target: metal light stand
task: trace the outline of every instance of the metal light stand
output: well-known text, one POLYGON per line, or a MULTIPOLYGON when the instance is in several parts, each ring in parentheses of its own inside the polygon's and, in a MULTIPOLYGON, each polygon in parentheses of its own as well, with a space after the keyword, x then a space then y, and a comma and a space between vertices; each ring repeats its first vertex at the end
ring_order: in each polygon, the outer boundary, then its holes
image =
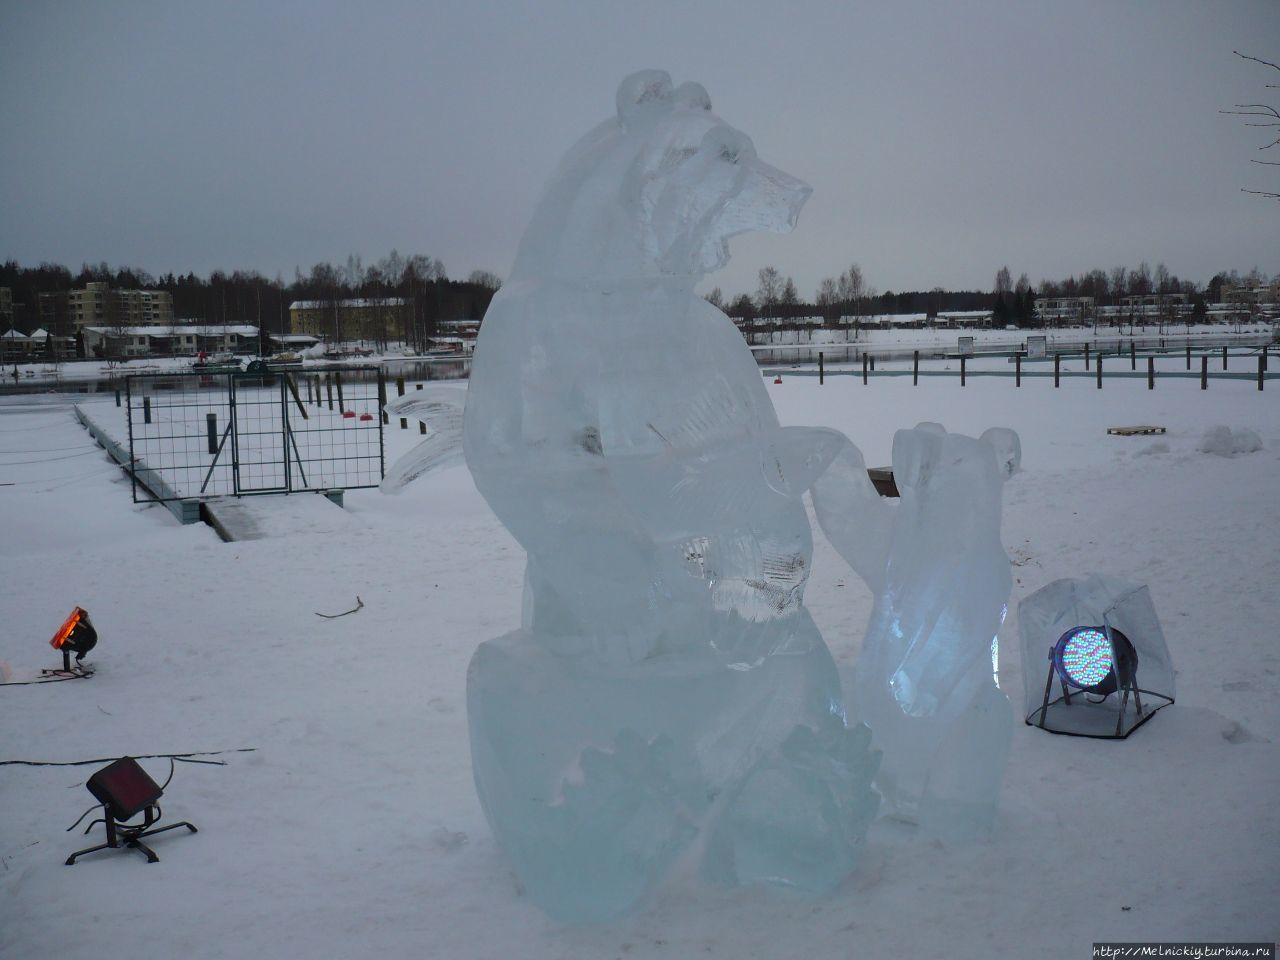
POLYGON ((63 665, 61 670, 45 668, 41 669, 41 676, 52 677, 88 677, 93 675, 93 669, 84 667, 78 656, 74 668, 71 662, 70 650, 62 649, 63 665))
MULTIPOLYGON (((1142 717, 1143 711, 1138 688, 1136 682, 1136 664, 1129 661, 1127 655, 1123 662, 1116 656, 1115 645, 1110 628, 1104 623, 1103 630, 1108 642, 1112 646, 1113 660, 1119 681, 1122 694, 1120 713, 1117 718, 1117 723, 1115 735, 1119 737, 1123 728, 1123 720, 1127 706, 1130 690, 1133 694, 1135 707, 1138 718, 1142 717)), ((1132 646, 1127 649, 1132 650, 1132 646)))
POLYGON ((108 804, 103 804, 104 817, 100 819, 92 821, 85 830, 86 835, 98 822, 104 823, 107 837, 106 843, 78 851, 70 855, 65 863, 70 866, 82 855, 110 848, 135 848, 140 850, 146 855, 148 864, 158 862, 159 858, 150 847, 140 841, 142 837, 151 836, 184 826, 192 833, 198 832, 197 828, 189 822, 185 821, 154 829, 150 829, 159 817, 159 807, 150 804, 143 810, 144 822, 133 826, 117 822, 111 814, 108 804))
POLYGON ((89 777, 86 788, 103 805, 103 817, 90 823, 85 830, 86 835, 99 821, 105 824, 107 843, 75 852, 64 862, 71 866, 81 855, 110 848, 137 848, 145 854, 149 863, 158 862, 159 858, 141 839, 184 826, 192 833, 198 832, 194 824, 184 821, 162 827, 153 827, 162 814, 157 803, 165 789, 154 782, 133 757, 123 757, 89 777), (139 814, 143 814, 143 823, 134 825, 124 823, 139 814))

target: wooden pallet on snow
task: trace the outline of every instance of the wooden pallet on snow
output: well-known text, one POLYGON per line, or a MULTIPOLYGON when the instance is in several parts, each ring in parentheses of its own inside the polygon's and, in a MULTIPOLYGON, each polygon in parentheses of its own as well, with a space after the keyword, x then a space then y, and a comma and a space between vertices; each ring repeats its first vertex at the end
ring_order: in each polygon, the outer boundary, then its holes
POLYGON ((1142 425, 1134 426, 1111 427, 1107 428, 1107 435, 1117 435, 1126 436, 1141 435, 1164 434, 1168 431, 1162 426, 1142 425))

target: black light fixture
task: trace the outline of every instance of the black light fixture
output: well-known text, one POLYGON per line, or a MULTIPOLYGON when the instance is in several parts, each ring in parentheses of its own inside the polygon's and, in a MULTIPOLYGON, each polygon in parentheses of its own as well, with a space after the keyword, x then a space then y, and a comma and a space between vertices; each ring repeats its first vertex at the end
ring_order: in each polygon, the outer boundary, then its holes
POLYGON ((1044 728, 1054 675, 1060 679, 1063 705, 1070 706, 1073 689, 1082 694, 1091 694, 1104 699, 1117 691, 1122 692, 1115 736, 1120 735, 1129 698, 1132 693, 1137 716, 1143 717, 1143 709, 1136 679, 1138 656, 1132 643, 1124 633, 1116 629, 1104 626, 1078 626, 1064 632, 1049 652, 1050 663, 1040 714, 1040 727, 1044 728))
MULTIPOLYGON (((53 648, 61 651, 63 656, 62 673, 84 676, 91 675, 92 671, 83 667, 82 662, 85 655, 96 646, 98 637, 87 612, 77 605, 50 640, 50 644, 53 648), (70 661, 71 652, 76 654, 76 665, 74 670, 70 661)), ((56 673, 59 671, 45 670, 45 674, 56 673)))
POLYGON ((145 854, 149 863, 158 862, 158 856, 140 839, 184 826, 192 833, 198 832, 194 825, 185 821, 152 829, 162 814, 157 801, 163 794, 163 790, 132 757, 124 757, 93 774, 86 783, 88 790, 103 806, 103 817, 88 824, 86 835, 99 821, 105 824, 107 842, 71 854, 65 862, 71 866, 81 855, 109 848, 137 848, 145 854), (143 823, 132 825, 123 823, 139 814, 143 814, 143 823))

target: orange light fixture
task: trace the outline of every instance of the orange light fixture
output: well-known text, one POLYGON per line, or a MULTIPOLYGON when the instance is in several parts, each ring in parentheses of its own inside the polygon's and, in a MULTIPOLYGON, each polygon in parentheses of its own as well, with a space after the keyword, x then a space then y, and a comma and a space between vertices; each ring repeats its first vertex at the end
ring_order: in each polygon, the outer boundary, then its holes
POLYGON ((50 645, 63 653, 63 671, 72 672, 70 653, 76 653, 77 669, 84 656, 97 644, 97 633, 91 622, 87 611, 77 605, 50 640, 50 645))

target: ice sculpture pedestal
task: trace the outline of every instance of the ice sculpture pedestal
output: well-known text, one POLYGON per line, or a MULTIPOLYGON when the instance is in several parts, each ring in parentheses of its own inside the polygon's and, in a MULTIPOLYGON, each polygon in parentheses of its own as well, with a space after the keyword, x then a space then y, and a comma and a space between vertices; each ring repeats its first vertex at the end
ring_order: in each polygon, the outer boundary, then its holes
POLYGON ((749 669, 736 668, 708 645, 626 666, 606 664, 596 657, 551 653, 540 639, 521 629, 478 648, 468 672, 468 708, 476 786, 493 830, 531 898, 554 917, 572 922, 603 922, 632 909, 682 855, 702 855, 704 875, 722 883, 770 882, 821 893, 834 887, 851 871, 879 802, 869 785, 878 765, 866 728, 847 729, 835 664, 807 613, 791 618, 786 648, 749 669))

